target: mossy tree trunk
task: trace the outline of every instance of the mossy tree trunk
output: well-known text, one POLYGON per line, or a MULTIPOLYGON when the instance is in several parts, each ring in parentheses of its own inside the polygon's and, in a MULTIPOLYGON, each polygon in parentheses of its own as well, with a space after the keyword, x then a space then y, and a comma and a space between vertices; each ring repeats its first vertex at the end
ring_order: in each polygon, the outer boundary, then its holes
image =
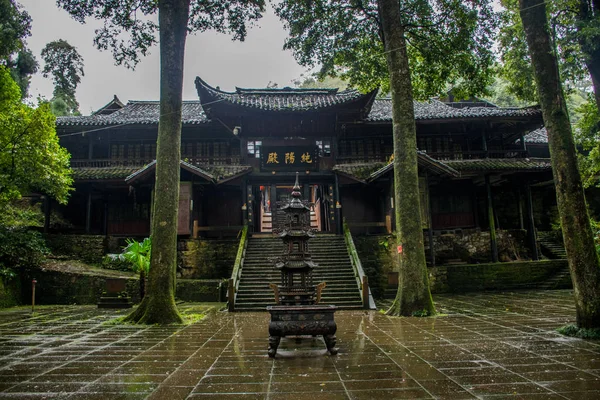
POLYGON ((404 29, 401 23, 400 5, 398 0, 378 0, 378 10, 382 28, 382 37, 385 47, 391 89, 393 130, 394 161, 394 187, 396 230, 399 266, 399 285, 395 300, 387 313, 391 315, 400 315, 409 316, 416 312, 431 315, 436 314, 429 288, 421 220, 418 177, 416 130, 410 71, 404 29))
POLYGON ((160 73, 160 113, 158 130, 156 176, 153 207, 153 215, 151 231, 152 245, 150 265, 146 294, 139 307, 125 319, 137 323, 157 324, 181 323, 182 319, 176 307, 174 296, 177 248, 177 217, 179 196, 180 166, 180 146, 182 95, 184 56, 190 0, 159 0, 160 53, 161 66, 160 73))
POLYGON ((545 4, 543 0, 519 0, 521 17, 532 61, 539 99, 543 114, 544 121, 548 134, 554 179, 556 186, 558 208, 569 265, 574 288, 578 327, 583 328, 600 328, 600 265, 595 248, 578 167, 575 148, 563 90, 550 37, 545 4))

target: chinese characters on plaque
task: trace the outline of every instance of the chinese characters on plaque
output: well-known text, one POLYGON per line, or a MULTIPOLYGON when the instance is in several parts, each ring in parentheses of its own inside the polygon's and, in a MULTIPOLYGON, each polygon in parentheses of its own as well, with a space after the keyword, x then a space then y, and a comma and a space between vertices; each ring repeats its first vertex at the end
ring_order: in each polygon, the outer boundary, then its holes
POLYGON ((292 171, 303 170, 309 170, 313 171, 318 169, 317 155, 316 148, 314 149, 307 147, 264 147, 261 165, 262 170, 292 171))

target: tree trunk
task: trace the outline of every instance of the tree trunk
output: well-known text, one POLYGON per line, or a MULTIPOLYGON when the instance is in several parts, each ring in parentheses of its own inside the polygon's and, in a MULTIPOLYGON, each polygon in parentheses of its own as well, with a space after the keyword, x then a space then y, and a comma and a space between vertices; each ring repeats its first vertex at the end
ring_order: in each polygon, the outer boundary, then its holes
POLYGON ((146 273, 143 269, 141 270, 140 271, 139 282, 139 286, 140 298, 142 301, 145 296, 146 290, 145 291, 146 283, 146 273))
POLYGON ((399 285, 396 297, 387 314, 409 316, 415 313, 436 314, 429 288, 421 220, 418 178, 416 131, 411 79, 403 27, 401 23, 399 0, 378 0, 378 10, 381 23, 391 87, 393 130, 394 161, 394 185, 395 211, 399 266, 399 285))
POLYGON ((577 325, 581 328, 600 328, 600 265, 595 248, 578 167, 574 143, 564 95, 559 75, 557 61, 552 50, 544 0, 519 0, 521 17, 532 61, 539 99, 543 114, 544 121, 548 134, 554 179, 556 186, 558 208, 569 265, 574 288, 577 317, 577 325))
POLYGON ((157 145, 156 179, 154 194, 152 228, 151 227, 152 248, 146 295, 137 309, 126 318, 130 321, 139 323, 156 324, 182 323, 182 319, 176 307, 174 298, 177 246, 177 216, 179 196, 180 164, 180 143, 183 75, 185 44, 190 0, 159 0, 160 53, 161 64, 160 77, 160 112, 157 145))
POLYGON ((584 62, 590 75, 592 82, 597 108, 600 113, 600 44, 595 40, 586 39, 582 33, 582 28, 588 26, 594 22, 594 20, 600 18, 600 0, 580 0, 577 15, 577 20, 579 24, 577 29, 579 33, 578 40, 579 44, 584 55, 584 62))

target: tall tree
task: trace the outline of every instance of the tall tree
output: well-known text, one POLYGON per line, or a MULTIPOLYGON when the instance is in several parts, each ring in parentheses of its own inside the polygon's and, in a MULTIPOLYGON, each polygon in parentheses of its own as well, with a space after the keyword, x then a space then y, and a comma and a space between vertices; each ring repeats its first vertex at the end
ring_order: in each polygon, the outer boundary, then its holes
POLYGON ((152 242, 151 260, 146 295, 138 308, 126 318, 130 321, 151 324, 156 323, 165 324, 182 322, 174 301, 177 245, 177 217, 179 190, 181 116, 184 52, 187 32, 214 30, 219 32, 232 34, 234 39, 243 40, 246 36, 248 24, 260 18, 264 9, 264 0, 134 0, 123 2, 111 0, 100 0, 84 2, 77 0, 57 0, 57 4, 65 9, 76 19, 82 22, 91 17, 104 21, 104 26, 98 30, 94 41, 99 49, 112 49, 115 62, 133 68, 157 41, 156 32, 160 33, 160 112, 157 145, 157 161, 151 234, 152 242), (158 12, 158 24, 149 17, 158 12), (122 33, 127 33, 128 40, 123 39, 122 33))
POLYGON ((538 96, 542 110, 544 121, 548 134, 554 179, 556 186, 558 207, 574 290, 578 328, 600 328, 600 264, 595 248, 578 167, 573 137, 560 76, 558 62, 554 52, 547 17, 546 4, 544 0, 519 0, 520 14, 532 63, 538 96))
POLYGON ((54 85, 53 100, 60 100, 64 102, 66 106, 65 115, 79 114, 79 104, 76 99, 76 89, 84 75, 83 64, 83 58, 79 53, 76 48, 63 39, 59 39, 48 43, 40 53, 44 62, 44 67, 42 71, 44 77, 52 76, 54 85))
POLYGON ((55 119, 51 112, 47 103, 41 103, 38 107, 34 108, 22 103, 19 87, 12 79, 10 73, 6 67, 0 65, 0 214, 4 213, 5 207, 12 201, 18 199, 24 194, 40 191, 56 199, 61 203, 66 203, 72 184, 71 171, 69 165, 69 153, 59 145, 55 129, 55 119))
POLYGON ((450 83, 458 97, 482 93, 491 81, 491 39, 496 19, 487 0, 465 2, 457 0, 337 0, 284 0, 275 6, 276 13, 285 21, 291 35, 284 46, 292 50, 299 63, 308 66, 320 65, 320 76, 339 75, 352 85, 365 91, 380 87, 392 96, 396 230, 399 249, 399 288, 394 302, 388 313, 396 315, 409 315, 416 313, 435 314, 429 288, 420 216, 417 163, 416 128, 414 118, 413 96, 422 99, 446 92, 450 83))
MULTIPOLYGON (((556 0, 546 4, 548 14, 552 48, 557 57, 562 79, 568 90, 577 86, 581 82, 591 78, 595 106, 600 110, 600 0, 556 0)), ((536 93, 531 62, 519 13, 519 0, 500 0, 504 9, 502 13, 502 26, 500 30, 500 50, 502 62, 499 73, 510 82, 509 89, 522 100, 536 101, 536 93)))
POLYGON ((0 65, 4 65, 9 68, 12 76, 19 86, 22 98, 27 98, 31 75, 37 72, 38 66, 36 59, 26 46, 25 39, 31 35, 31 18, 27 12, 23 10, 20 4, 13 0, 0 0, 0 65))

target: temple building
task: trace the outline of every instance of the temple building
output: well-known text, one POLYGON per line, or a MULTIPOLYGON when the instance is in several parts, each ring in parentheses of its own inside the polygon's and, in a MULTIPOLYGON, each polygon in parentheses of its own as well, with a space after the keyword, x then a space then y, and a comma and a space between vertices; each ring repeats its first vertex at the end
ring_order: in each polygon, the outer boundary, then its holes
MULTIPOLYGON (((354 235, 388 233, 394 229, 391 99, 377 97, 376 91, 364 94, 354 90, 320 89, 242 89, 227 93, 197 77, 196 84, 199 100, 183 102, 181 142, 181 175, 178 232, 183 237, 208 237, 234 235, 246 224, 252 234, 270 233, 281 217, 273 205, 290 198, 295 175, 299 171, 303 197, 316 205, 311 209, 311 226, 318 231, 337 234, 342 233, 344 220, 354 235)), ((554 193, 547 141, 539 108, 502 108, 478 99, 458 101, 450 97, 415 103, 422 220, 425 237, 513 229, 529 232, 523 239, 530 249, 536 249, 536 229, 548 229, 550 222, 543 212, 554 205, 554 193)), ((90 116, 57 118, 57 129, 61 144, 70 151, 76 187, 67 206, 51 205, 67 222, 62 231, 129 237, 149 236, 159 113, 159 101, 133 101, 123 104, 115 96, 114 100, 90 116)), ((433 263, 436 255, 430 250, 429 258, 433 263)), ((531 251, 531 258, 537 259, 537 250, 531 251)))

